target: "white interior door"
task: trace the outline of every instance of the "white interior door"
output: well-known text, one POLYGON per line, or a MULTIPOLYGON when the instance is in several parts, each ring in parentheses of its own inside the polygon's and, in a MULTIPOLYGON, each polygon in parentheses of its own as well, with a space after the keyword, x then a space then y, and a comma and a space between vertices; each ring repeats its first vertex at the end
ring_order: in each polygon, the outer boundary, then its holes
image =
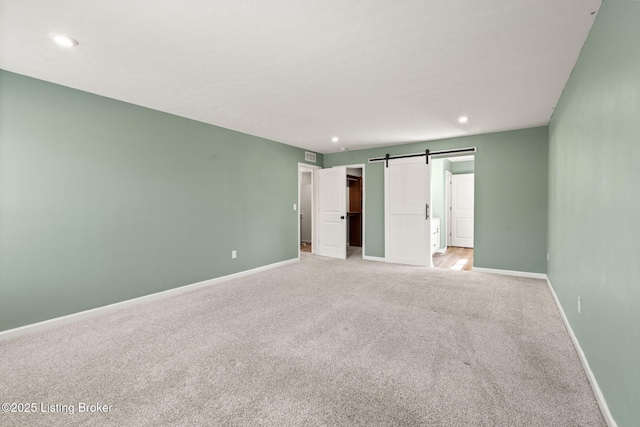
POLYGON ((460 174, 452 176, 452 226, 451 245, 454 246, 474 248, 474 174, 460 174))
POLYGON ((390 160, 385 170, 385 258, 387 262, 426 266, 431 266, 430 217, 430 165, 426 163, 425 157, 415 157, 402 159, 390 160))
POLYGON ((318 177, 319 197, 318 202, 319 206, 318 255, 336 258, 346 259, 346 167, 335 167, 328 169, 322 169, 317 171, 318 177))

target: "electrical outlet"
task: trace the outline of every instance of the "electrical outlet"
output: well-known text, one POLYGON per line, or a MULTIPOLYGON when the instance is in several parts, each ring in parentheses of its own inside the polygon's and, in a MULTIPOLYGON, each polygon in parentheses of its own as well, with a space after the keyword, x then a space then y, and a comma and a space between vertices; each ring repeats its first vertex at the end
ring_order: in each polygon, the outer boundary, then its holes
POLYGON ((293 209, 294 211, 297 210, 297 204, 293 204, 293 209))
POLYGON ((582 310, 581 303, 581 298, 582 297, 578 296, 578 312, 580 315, 582 310))
POLYGON ((550 259, 550 255, 548 251, 547 256, 547 261, 551 260, 550 259))
POLYGON ((232 259, 236 259, 237 257, 237 251, 235 250, 233 250, 231 256, 232 259))

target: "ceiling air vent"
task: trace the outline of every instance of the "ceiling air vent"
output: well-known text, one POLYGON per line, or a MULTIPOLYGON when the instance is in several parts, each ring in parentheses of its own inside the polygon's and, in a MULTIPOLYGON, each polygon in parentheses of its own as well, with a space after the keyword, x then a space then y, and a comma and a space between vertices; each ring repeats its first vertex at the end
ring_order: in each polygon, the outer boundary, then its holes
POLYGON ((311 162, 315 163, 316 161, 316 154, 311 152, 305 152, 305 161, 311 162))

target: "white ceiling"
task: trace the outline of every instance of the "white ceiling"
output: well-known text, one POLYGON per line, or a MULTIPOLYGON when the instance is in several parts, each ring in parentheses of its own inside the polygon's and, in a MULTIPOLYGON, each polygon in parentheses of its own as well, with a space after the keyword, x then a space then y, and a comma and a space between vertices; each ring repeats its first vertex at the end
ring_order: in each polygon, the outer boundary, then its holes
POLYGON ((349 150, 521 128, 547 124, 592 25, 602 0, 142 0, 0 0, 0 65, 2 69, 323 153, 335 152, 346 146, 349 150), (78 40, 80 45, 67 50, 52 43, 49 33, 64 33, 78 40), (463 114, 471 118, 464 126, 456 120, 463 114), (330 142, 333 135, 341 137, 338 144, 330 142))

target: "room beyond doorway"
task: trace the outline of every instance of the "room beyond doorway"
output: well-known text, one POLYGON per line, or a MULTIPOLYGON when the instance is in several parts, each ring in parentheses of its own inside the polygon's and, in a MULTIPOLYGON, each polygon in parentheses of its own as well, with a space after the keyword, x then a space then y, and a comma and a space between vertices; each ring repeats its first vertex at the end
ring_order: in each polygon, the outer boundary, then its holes
POLYGON ((312 252, 315 250, 314 245, 316 230, 314 210, 316 209, 316 197, 314 193, 314 172, 322 168, 318 166, 301 163, 298 164, 298 203, 294 206, 294 210, 298 209, 298 258, 301 252, 312 252))
POLYGON ((432 255, 432 265, 437 268, 442 268, 467 271, 472 270, 473 265, 474 231, 474 199, 475 155, 441 158, 432 159, 431 202, 433 208, 432 229, 432 255))
POLYGON ((448 247, 446 253, 437 253, 433 254, 433 266, 437 268, 441 268, 454 270, 471 271, 473 266, 473 248, 453 247, 448 247))

